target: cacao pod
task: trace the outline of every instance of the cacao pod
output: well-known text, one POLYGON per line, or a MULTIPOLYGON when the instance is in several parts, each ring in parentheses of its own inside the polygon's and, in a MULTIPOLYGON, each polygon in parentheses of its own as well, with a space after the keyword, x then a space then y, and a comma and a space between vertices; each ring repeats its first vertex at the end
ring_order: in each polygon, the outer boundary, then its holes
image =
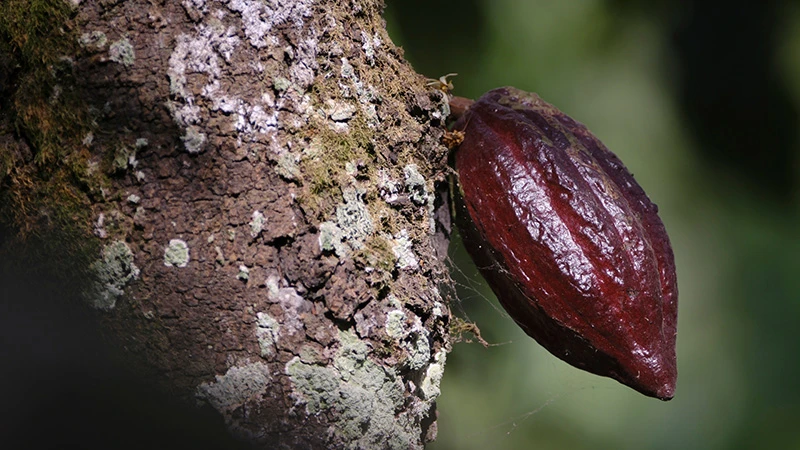
POLYGON ((455 164, 460 186, 456 200, 458 221, 464 244, 506 311, 525 332, 566 363, 596 374, 610 377, 646 395, 665 400, 673 398, 676 381, 677 280, 673 254, 665 228, 654 205, 619 159, 582 125, 533 94, 509 87, 491 90, 474 103, 456 123, 455 129, 464 132, 464 139, 455 152, 455 164))

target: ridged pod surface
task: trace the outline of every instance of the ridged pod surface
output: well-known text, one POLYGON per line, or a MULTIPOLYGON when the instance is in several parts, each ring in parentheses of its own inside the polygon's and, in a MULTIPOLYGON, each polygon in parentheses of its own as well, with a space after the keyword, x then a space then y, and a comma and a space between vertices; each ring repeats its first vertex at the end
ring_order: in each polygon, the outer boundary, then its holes
POLYGON ((646 395, 665 400, 673 398, 676 381, 677 280, 673 253, 658 211, 621 161, 582 125, 532 93, 505 86, 488 92, 475 102, 454 126, 466 135, 454 155, 460 185, 457 220, 467 249, 505 309, 524 331, 559 358, 579 368, 615 379, 646 395))

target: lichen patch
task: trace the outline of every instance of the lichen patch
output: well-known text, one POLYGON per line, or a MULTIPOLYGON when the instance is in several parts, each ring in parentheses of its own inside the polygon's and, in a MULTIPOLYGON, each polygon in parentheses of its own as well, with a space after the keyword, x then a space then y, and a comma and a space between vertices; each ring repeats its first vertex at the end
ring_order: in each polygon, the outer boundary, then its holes
POLYGON ((127 38, 123 38, 117 41, 116 41, 109 46, 109 58, 110 60, 121 64, 127 67, 133 65, 135 61, 135 52, 133 46, 127 38))
POLYGON ((404 399, 404 387, 400 378, 393 369, 380 367, 368 358, 368 346, 351 331, 339 331, 340 346, 331 368, 304 363, 297 356, 286 365, 286 372, 289 376, 295 389, 294 396, 300 406, 304 404, 309 414, 315 414, 327 409, 335 409, 342 412, 334 428, 334 433, 352 448, 377 448, 402 449, 417 448, 414 443, 418 441, 421 431, 418 418, 412 418, 403 413, 399 417, 394 413, 402 406, 404 399))
POLYGON ((94 290, 89 295, 90 304, 95 308, 108 311, 115 307, 117 299, 124 294, 123 289, 130 281, 139 277, 140 270, 134 263, 133 253, 125 242, 117 240, 103 247, 101 258, 91 265, 92 271, 96 274, 97 280, 94 290))
POLYGON ((189 248, 186 242, 180 239, 171 239, 168 246, 165 248, 164 259, 164 266, 173 267, 173 266, 182 268, 187 266, 190 258, 189 253, 189 248))
POLYGON ((217 375, 215 381, 210 383, 204 383, 198 386, 196 392, 197 397, 208 402, 219 412, 228 413, 241 406, 250 400, 255 400, 266 391, 270 383, 269 367, 263 362, 256 362, 239 367, 233 366, 223 375, 217 375))

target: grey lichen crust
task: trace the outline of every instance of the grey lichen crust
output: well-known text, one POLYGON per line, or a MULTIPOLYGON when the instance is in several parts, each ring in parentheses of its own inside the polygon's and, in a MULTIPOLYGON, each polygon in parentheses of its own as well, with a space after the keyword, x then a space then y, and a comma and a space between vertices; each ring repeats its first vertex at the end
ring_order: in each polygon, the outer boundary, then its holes
POLYGON ((115 307, 117 299, 124 294, 123 288, 133 279, 138 278, 140 271, 134 263, 133 253, 125 242, 117 240, 103 247, 101 258, 93 263, 91 268, 98 278, 93 291, 89 295, 90 304, 97 309, 110 310, 115 307))
MULTIPOLYGON (((382 367, 368 358, 369 346, 351 331, 339 331, 340 347, 333 360, 333 365, 325 366, 306 363, 297 356, 286 365, 286 372, 290 377, 295 389, 293 396, 299 405, 304 405, 307 413, 313 415, 329 409, 343 412, 334 426, 334 433, 352 449, 373 448, 405 449, 417 448, 421 431, 420 423, 430 411, 432 403, 438 393, 438 387, 441 377, 425 375, 423 382, 424 390, 418 390, 415 408, 404 408, 405 388, 401 378, 393 368, 382 367), (395 411, 407 411, 399 414, 395 411)), ((433 372, 441 373, 440 369, 433 372)))

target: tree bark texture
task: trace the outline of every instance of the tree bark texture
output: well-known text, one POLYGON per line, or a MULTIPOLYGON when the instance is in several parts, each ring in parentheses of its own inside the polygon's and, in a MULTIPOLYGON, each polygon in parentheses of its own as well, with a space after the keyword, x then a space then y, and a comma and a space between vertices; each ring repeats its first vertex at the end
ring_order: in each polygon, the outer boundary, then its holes
MULTIPOLYGON (((49 112, 61 102, 77 98, 74 116, 61 116, 51 134, 67 151, 47 162, 38 133, 43 124, 29 120, 21 94, 27 69, 7 66, 0 75, 5 84, 2 137, 5 166, 3 189, 12 192, 27 169, 76 162, 67 181, 90 215, 85 225, 97 244, 87 268, 94 282, 83 293, 133 372, 185 400, 213 406, 236 436, 265 448, 420 448, 435 436, 435 403, 448 349, 449 311, 437 288, 449 279, 441 259, 449 231, 449 218, 437 190, 446 170, 447 150, 439 143, 448 111, 446 95, 426 86, 425 78, 414 72, 386 33, 380 0, 241 0, 15 1, 17 7, 68 8, 66 15, 51 17, 60 37, 75 41, 47 68, 49 112), (79 110, 86 111, 84 126, 69 126, 79 110)), ((4 34, 4 60, 20 58, 12 26, 4 34)), ((58 205, 25 214, 34 217, 32 231, 44 226, 36 214, 57 215, 58 205)))

